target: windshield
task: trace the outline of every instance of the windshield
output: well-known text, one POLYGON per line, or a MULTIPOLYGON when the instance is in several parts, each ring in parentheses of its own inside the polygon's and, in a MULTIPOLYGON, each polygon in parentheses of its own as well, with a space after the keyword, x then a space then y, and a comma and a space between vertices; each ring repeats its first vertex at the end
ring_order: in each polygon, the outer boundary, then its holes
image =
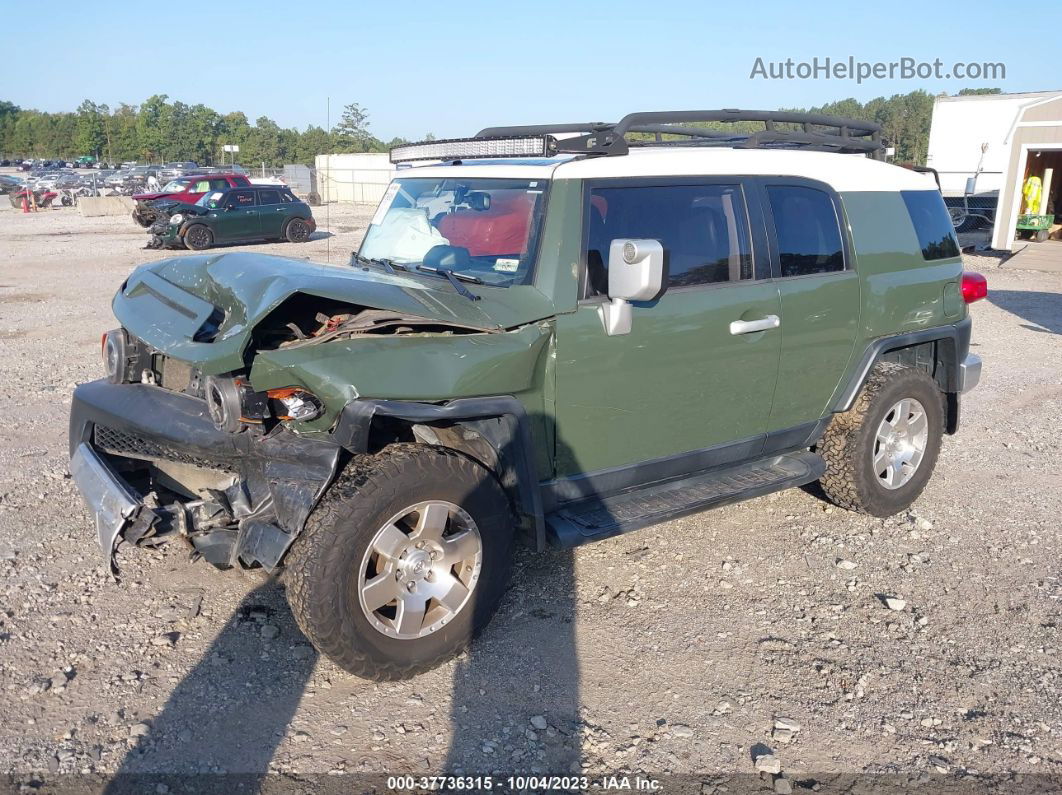
POLYGON ((168 193, 172 193, 183 192, 191 180, 174 179, 167 183, 161 190, 161 192, 168 193))
POLYGON ((220 207, 224 192, 221 191, 207 192, 194 203, 198 206, 210 209, 216 209, 220 207))
POLYGON ((548 183, 542 180, 425 178, 401 178, 391 182, 373 218, 359 252, 362 258, 385 261, 411 269, 420 266, 478 278, 488 285, 507 286, 529 282, 544 208, 544 193, 548 183))

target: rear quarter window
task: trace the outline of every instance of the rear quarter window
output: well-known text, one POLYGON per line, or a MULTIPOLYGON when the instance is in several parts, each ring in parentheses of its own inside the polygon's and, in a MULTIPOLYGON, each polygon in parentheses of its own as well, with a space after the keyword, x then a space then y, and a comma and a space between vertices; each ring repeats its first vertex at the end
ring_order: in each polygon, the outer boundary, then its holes
POLYGON ((938 191, 927 190, 923 191, 900 191, 915 230, 924 259, 928 261, 958 257, 960 253, 952 222, 942 197, 938 191))

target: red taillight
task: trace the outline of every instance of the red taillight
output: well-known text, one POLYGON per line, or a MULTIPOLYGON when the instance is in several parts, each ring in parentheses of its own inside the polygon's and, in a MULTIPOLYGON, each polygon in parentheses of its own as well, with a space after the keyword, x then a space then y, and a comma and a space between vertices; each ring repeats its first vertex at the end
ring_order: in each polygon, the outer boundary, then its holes
POLYGON ((962 276, 961 285, 961 292, 964 302, 969 304, 987 297, 988 291, 987 280, 982 274, 974 272, 964 272, 962 276))

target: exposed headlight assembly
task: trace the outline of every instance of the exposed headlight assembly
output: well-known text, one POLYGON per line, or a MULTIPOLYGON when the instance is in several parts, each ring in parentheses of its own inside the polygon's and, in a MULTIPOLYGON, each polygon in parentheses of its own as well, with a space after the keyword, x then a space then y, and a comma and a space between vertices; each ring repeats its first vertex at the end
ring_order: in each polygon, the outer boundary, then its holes
POLYGON ((138 380, 140 375, 131 372, 139 367, 140 351, 140 344, 122 328, 116 328, 105 333, 101 341, 100 352, 103 359, 103 372, 110 383, 124 383, 130 380, 132 376, 138 380))
POLYGON ((184 214, 178 213, 171 216, 169 222, 172 225, 178 225, 182 223, 184 219, 184 214))
POLYGON ((297 387, 288 387, 268 390, 266 394, 269 398, 278 402, 283 408, 283 412, 277 411, 277 418, 281 420, 308 420, 318 417, 323 411, 323 407, 318 398, 307 390, 297 387))

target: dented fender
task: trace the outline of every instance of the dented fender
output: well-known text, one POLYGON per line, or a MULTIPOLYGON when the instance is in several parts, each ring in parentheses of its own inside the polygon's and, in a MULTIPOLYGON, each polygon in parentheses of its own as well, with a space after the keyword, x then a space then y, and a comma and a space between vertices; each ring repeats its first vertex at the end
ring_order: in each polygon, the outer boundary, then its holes
POLYGON ((371 398, 399 401, 442 401, 487 395, 517 395, 537 390, 543 377, 545 352, 554 329, 551 320, 508 331, 477 334, 432 333, 395 335, 367 335, 293 348, 260 351, 253 362, 249 378, 256 391, 299 385, 316 395, 326 407, 323 417, 301 424, 301 430, 327 430, 333 426, 341 410, 353 400, 371 398))

